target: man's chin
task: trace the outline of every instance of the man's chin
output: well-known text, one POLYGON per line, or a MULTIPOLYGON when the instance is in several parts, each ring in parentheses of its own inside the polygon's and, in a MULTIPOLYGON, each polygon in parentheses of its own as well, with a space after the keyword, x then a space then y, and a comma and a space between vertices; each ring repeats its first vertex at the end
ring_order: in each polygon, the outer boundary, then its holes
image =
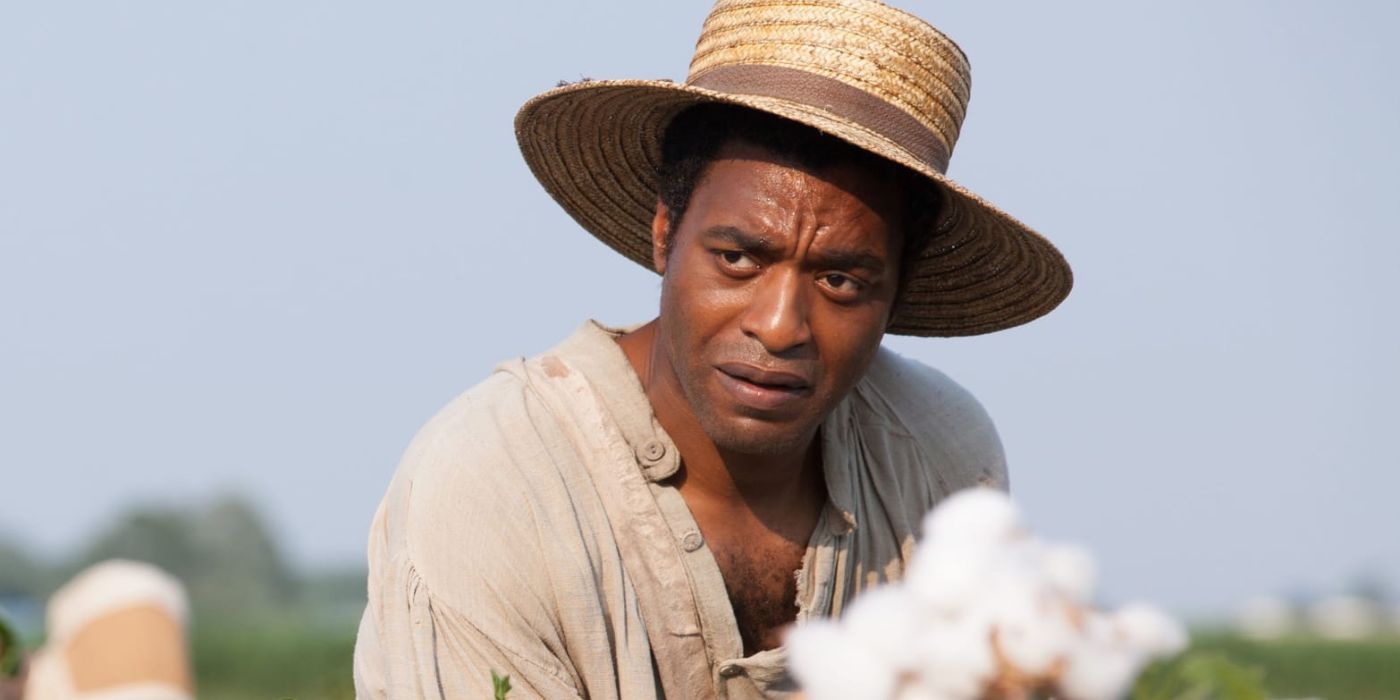
POLYGON ((816 432, 809 428, 787 424, 776 424, 750 418, 732 418, 725 420, 702 421, 702 426, 716 447, 723 451, 751 455, 782 455, 805 450, 816 432))

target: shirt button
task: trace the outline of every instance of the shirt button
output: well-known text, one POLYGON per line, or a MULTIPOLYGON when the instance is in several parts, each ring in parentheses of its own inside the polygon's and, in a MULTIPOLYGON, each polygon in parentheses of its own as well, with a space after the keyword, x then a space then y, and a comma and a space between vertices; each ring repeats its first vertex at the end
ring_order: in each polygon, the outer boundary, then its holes
POLYGON ((741 675, 743 672, 743 668, 737 664, 727 663, 720 666, 719 671, 720 676, 726 678, 732 678, 741 675))
POLYGON ((650 440, 640 447, 638 451, 638 456, 643 462, 655 463, 662 459, 666 453, 666 448, 664 444, 658 440, 650 440))
POLYGON ((686 552, 693 552, 697 550, 703 545, 704 541, 702 535, 698 532, 693 530, 684 534, 681 540, 682 546, 686 552))

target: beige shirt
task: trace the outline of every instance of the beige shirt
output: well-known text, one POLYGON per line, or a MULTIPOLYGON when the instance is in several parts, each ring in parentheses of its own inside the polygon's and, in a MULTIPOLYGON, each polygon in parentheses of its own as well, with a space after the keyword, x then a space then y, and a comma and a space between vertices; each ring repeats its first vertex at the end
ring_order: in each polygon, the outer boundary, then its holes
MULTIPOLYGON (((409 446, 374 520, 369 545, 369 598, 355 650, 355 682, 359 698, 491 698, 492 671, 511 676, 511 698, 752 698, 780 696, 791 689, 782 648, 745 656, 721 572, 680 493, 664 481, 679 469, 679 452, 655 419, 642 385, 614 338, 622 332, 589 322, 558 347, 533 359, 508 361, 432 418, 409 446)), ((1005 463, 995 429, 976 399, 941 373, 882 348, 866 375, 822 424, 820 436, 829 499, 797 572, 799 618, 834 616, 862 589, 900 577, 924 513, 947 494, 978 483, 1006 487, 1005 463)))

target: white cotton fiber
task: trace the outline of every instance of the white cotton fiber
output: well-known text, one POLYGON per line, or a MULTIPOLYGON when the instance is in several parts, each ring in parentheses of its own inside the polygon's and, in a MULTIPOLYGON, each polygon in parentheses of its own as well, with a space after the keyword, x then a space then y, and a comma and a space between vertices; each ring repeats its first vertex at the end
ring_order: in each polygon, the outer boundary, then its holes
POLYGON ((1045 575, 1057 591, 1074 603, 1086 605, 1092 601, 1096 572, 1093 558, 1087 549, 1075 544, 1047 544, 1043 549, 1043 566, 1045 575))
POLYGON ((1049 673, 1073 642, 1077 633, 1072 624, 1064 601, 1054 596, 1047 587, 1021 586, 1006 586, 995 614, 995 628, 997 645, 1008 662, 1025 674, 1037 676, 1049 673))
POLYGON ((1010 538, 1019 529, 1019 514, 1013 503, 1002 492, 988 488, 973 488, 960 491, 948 497, 926 516, 923 522, 924 537, 930 540, 946 539, 950 541, 971 542, 981 544, 990 544, 1010 538))
POLYGON ((906 683, 897 690, 894 696, 894 700, 960 700, 956 697, 937 693, 921 685, 912 683, 906 683))
POLYGON ((981 594, 981 588, 995 563, 998 552, 994 549, 953 542, 943 543, 927 542, 912 560, 906 573, 907 584, 912 593, 935 611, 951 612, 967 607, 981 594))
POLYGON ((1185 647, 1188 638, 1179 624, 1155 608, 1135 603, 1108 615, 1089 608, 1097 577, 1092 556, 1080 546, 1042 542, 1022 529, 1017 511, 1005 494, 989 489, 973 489, 950 496, 924 519, 924 537, 907 566, 905 581, 867 591, 855 599, 838 622, 809 622, 788 635, 792 673, 812 700, 860 698, 907 700, 973 700, 1010 693, 1035 694, 1067 700, 1116 700, 1124 696, 1143 667, 1155 658, 1175 654, 1185 647))
POLYGON ((1120 700, 1126 695, 1145 662, 1142 658, 1127 651, 1094 643, 1086 643, 1072 653, 1057 684, 1064 697, 1070 700, 1120 700))
POLYGON ((848 700, 852 698, 889 698, 894 691, 896 678, 894 671, 870 650, 854 643, 849 636, 834 623, 815 621, 802 625, 787 634, 785 641, 789 655, 790 669, 795 677, 801 680, 807 700, 848 700))
POLYGON ((1177 622, 1158 609, 1147 604, 1135 603, 1123 607, 1113 613, 1111 620, 1113 626, 1125 644, 1141 654, 1151 656, 1169 656, 1183 651, 1189 641, 1185 632, 1177 622))
POLYGON ((858 597, 842 616, 840 626, 853 643, 872 652, 897 672, 913 670, 918 661, 918 651, 908 640, 917 638, 928 623, 918 612, 920 604, 903 586, 885 586, 868 592, 858 597))
POLYGON ((972 619, 932 624, 922 637, 912 641, 919 653, 920 659, 917 674, 917 683, 934 695, 952 700, 975 700, 982 695, 982 690, 995 675, 995 660, 990 644, 988 626, 972 619))

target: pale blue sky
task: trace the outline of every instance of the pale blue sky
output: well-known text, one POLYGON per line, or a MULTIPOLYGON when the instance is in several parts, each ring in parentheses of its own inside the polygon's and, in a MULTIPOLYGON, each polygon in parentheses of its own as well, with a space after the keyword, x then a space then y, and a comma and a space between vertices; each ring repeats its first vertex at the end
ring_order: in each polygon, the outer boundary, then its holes
MULTIPOLYGON (((562 78, 683 77, 707 2, 41 2, 0 4, 0 529, 51 553, 67 551, 130 501, 186 501, 235 487, 258 498, 301 562, 358 561, 369 520, 400 452, 421 422, 505 357, 544 350, 589 317, 620 324, 650 317, 658 281, 586 236, 539 190, 518 156, 510 124, 517 106, 562 78)), ((967 340, 891 339, 893 347, 943 369, 977 393, 998 423, 1011 461, 1014 493, 1042 534, 1085 541, 1099 553, 1108 596, 1152 598, 1182 611, 1222 610, 1255 593, 1334 589, 1369 571, 1400 583, 1400 460, 1392 431, 1400 420, 1399 199, 1400 47, 1392 40, 1400 5, 1387 2, 947 2, 897 2, 946 30, 972 57, 975 96, 950 174, 1050 236, 1074 264, 1078 286, 1061 310, 1024 328, 967 340)))

